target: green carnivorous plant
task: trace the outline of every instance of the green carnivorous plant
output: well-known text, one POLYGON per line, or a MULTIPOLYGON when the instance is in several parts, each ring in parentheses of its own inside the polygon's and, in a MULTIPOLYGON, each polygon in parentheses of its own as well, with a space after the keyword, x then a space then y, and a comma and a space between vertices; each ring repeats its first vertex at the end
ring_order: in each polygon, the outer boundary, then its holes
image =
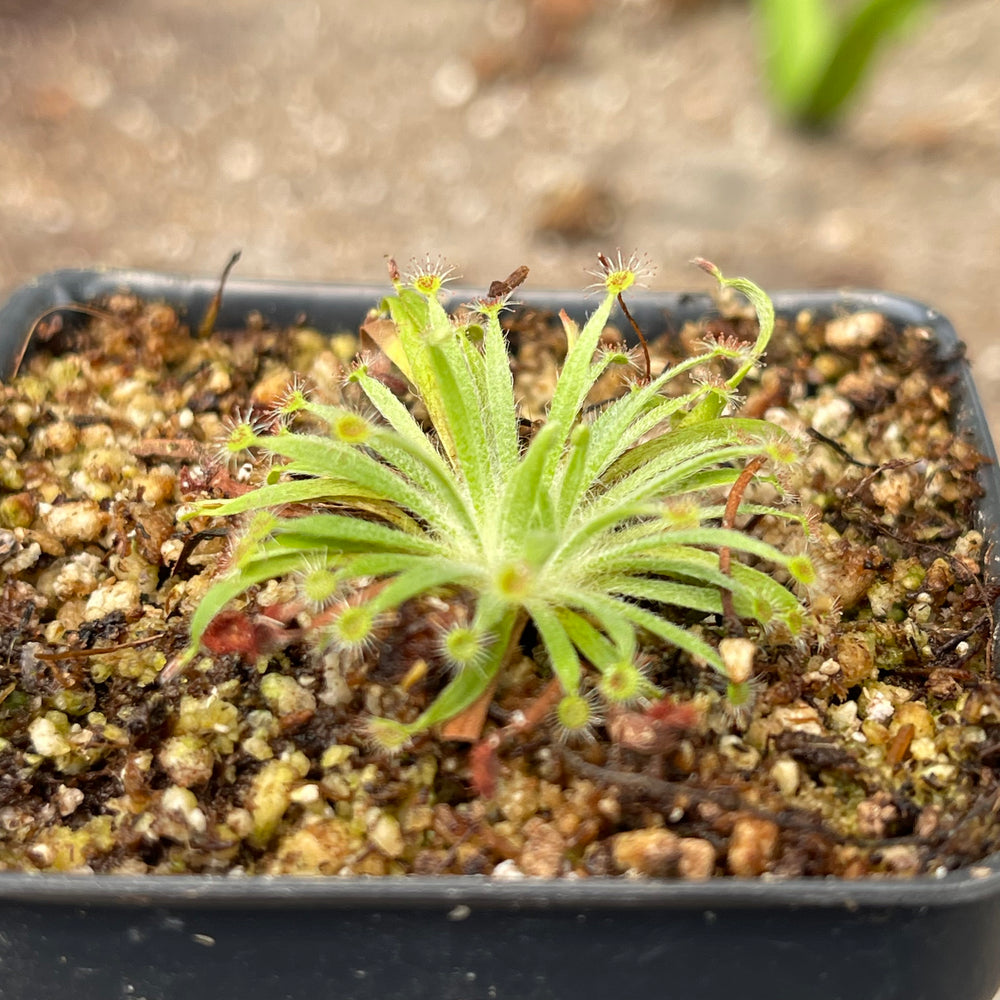
POLYGON ((367 413, 319 403, 294 386, 278 408, 282 429, 268 435, 246 420, 236 424, 227 442, 228 450, 259 449, 277 461, 263 486, 233 499, 200 502, 195 513, 248 518, 229 567, 207 592, 193 616, 189 661, 214 616, 239 594, 268 579, 293 575, 315 617, 318 643, 359 652, 374 638, 382 617, 417 595, 462 596, 471 613, 441 635, 441 650, 454 670, 440 693, 411 722, 372 718, 369 731, 381 746, 400 749, 416 734, 453 718, 482 696, 518 650, 519 634, 530 619, 562 694, 556 712, 563 732, 585 734, 599 716, 600 703, 627 704, 658 696, 643 666, 640 644, 654 642, 679 648, 719 674, 737 711, 750 697, 750 678, 702 634, 678 622, 692 612, 801 634, 809 614, 783 580, 808 585, 815 575, 807 555, 791 554, 733 526, 736 513, 784 515, 776 508, 742 501, 743 487, 764 463, 775 469, 797 458, 786 432, 768 421, 725 415, 742 380, 759 365, 775 322, 769 298, 748 280, 724 278, 712 264, 698 262, 722 283, 748 295, 759 315, 759 334, 753 343, 721 338, 707 342, 702 353, 633 381, 622 395, 602 407, 587 407, 588 395, 608 366, 627 360, 621 351, 599 349, 613 305, 644 275, 641 261, 601 257, 596 286, 602 299, 581 329, 563 315, 568 349, 545 420, 526 445, 519 434, 519 413, 501 315, 524 268, 473 304, 474 320, 455 321, 440 303, 447 269, 430 263, 405 279, 390 265, 396 293, 383 301, 383 349, 405 376, 427 416, 424 424, 360 361, 350 375, 370 404, 367 413), (681 378, 720 361, 731 374, 687 382, 681 378), (296 414, 309 414, 311 430, 296 423, 296 414))

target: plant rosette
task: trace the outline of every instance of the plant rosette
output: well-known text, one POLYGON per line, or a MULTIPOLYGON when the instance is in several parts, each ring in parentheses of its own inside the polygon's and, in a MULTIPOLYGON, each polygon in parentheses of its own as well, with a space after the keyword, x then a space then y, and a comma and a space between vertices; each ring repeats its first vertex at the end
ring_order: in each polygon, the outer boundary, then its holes
MULTIPOLYGON (((601 256, 591 313, 573 320, 547 292, 514 309, 525 268, 479 295, 448 294, 444 264, 421 261, 359 325, 370 291, 328 298, 287 286, 231 282, 220 305, 207 282, 87 273, 20 292, 4 313, 12 366, 31 336, 19 373, 4 383, 0 577, 8 646, 0 678, 0 885, 26 872, 87 872, 125 886, 138 875, 282 874, 411 875, 433 899, 480 874, 497 887, 533 875, 564 901, 608 875, 642 876, 664 891, 744 892, 724 875, 775 878, 793 907, 805 903, 810 876, 837 875, 855 901, 891 875, 903 907, 952 885, 990 886, 995 836, 997 688, 992 676, 993 586, 982 536, 996 530, 976 513, 990 441, 956 426, 955 362, 935 315, 891 296, 780 298, 777 324, 769 298, 747 280, 722 277, 716 312, 705 299, 635 294, 645 263, 601 256), (192 331, 182 315, 214 317, 192 331)), ((866 934, 864 915, 841 932, 866 934)))
POLYGON ((251 586, 293 574, 299 579, 298 600, 312 615, 307 629, 320 653, 330 650, 344 662, 362 658, 408 602, 434 597, 444 602, 438 652, 454 677, 413 719, 372 717, 366 729, 377 748, 397 752, 434 726, 450 727, 518 661, 521 631, 532 625, 558 689, 554 710, 560 740, 588 739, 605 713, 663 704, 664 692, 648 678, 641 637, 651 636, 710 667, 725 680, 725 698, 734 719, 751 714, 753 642, 743 637, 743 619, 796 640, 809 622, 807 608, 774 574, 732 559, 733 551, 771 564, 794 583, 811 584, 816 576, 807 554, 787 552, 736 526, 738 517, 790 518, 805 528, 806 517, 772 505, 743 503, 742 494, 767 464, 783 467, 799 458, 790 435, 775 422, 724 414, 744 378, 757 369, 774 327, 773 310, 765 295, 744 279, 728 280, 707 263, 724 288, 740 288, 752 297, 761 318, 755 341, 717 338, 686 360, 626 381, 627 391, 588 410, 588 398, 610 367, 631 364, 626 350, 600 345, 611 308, 642 274, 637 260, 614 262, 602 255, 597 287, 602 299, 581 330, 565 313, 561 321, 568 346, 542 426, 524 442, 508 349, 499 318, 525 268, 473 303, 472 313, 456 321, 439 302, 448 268, 428 262, 405 281, 391 263, 396 293, 365 328, 405 378, 428 417, 424 428, 363 357, 346 376, 373 416, 354 407, 314 401, 303 384, 293 384, 263 421, 251 414, 231 425, 222 447, 224 458, 259 452, 267 470, 264 483, 233 498, 197 502, 185 517, 251 515, 234 541, 231 567, 202 599, 192 620, 192 643, 165 671, 172 678, 198 655, 200 642, 220 613, 251 586), (685 613, 725 617, 734 636, 713 644, 676 620, 685 613), (667 391, 689 374, 726 361, 732 374, 707 377, 673 395, 667 391), (300 414, 314 419, 301 431, 294 422, 300 414), (585 662, 596 677, 588 687, 585 662))

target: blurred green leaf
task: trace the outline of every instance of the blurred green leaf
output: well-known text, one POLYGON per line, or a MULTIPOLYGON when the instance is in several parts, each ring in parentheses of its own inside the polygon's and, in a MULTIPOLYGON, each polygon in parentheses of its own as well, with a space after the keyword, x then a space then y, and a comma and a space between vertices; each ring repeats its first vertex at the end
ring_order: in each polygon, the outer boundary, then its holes
POLYGON ((764 66, 773 99, 785 112, 802 125, 822 127, 832 122, 869 72, 875 56, 909 21, 926 0, 864 0, 840 16, 831 0, 757 0, 756 5, 764 49, 764 66))
POLYGON ((868 72, 876 52, 896 34, 926 0, 870 0, 858 8, 847 22, 825 68, 816 81, 808 100, 800 109, 799 116, 806 123, 821 124, 831 120, 855 90, 868 72))
POLYGON ((815 84, 818 67, 829 57, 837 27, 836 19, 827 0, 757 0, 756 6, 763 38, 765 69, 774 99, 789 113, 797 114, 802 102, 803 94, 809 93, 815 84))

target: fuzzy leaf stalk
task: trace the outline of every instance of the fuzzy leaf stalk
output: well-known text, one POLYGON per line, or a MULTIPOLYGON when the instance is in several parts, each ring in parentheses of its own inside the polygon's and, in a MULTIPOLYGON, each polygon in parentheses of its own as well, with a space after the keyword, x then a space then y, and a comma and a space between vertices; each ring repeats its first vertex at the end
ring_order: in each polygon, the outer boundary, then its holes
POLYGON ((427 707, 406 719, 370 718, 369 733, 386 750, 401 749, 418 734, 452 719, 490 691, 499 673, 519 654, 520 632, 530 620, 561 692, 555 712, 562 734, 587 736, 605 708, 650 702, 662 694, 649 677, 644 646, 675 647, 718 675, 737 717, 752 699, 753 679, 746 653, 711 639, 713 630, 686 626, 691 617, 799 636, 810 622, 800 591, 814 581, 813 565, 804 553, 784 551, 736 527, 733 515, 767 515, 807 522, 792 510, 742 500, 748 479, 781 480, 781 466, 798 460, 793 442, 781 427, 731 414, 741 381, 759 366, 775 322, 770 299, 747 279, 726 279, 711 263, 697 261, 722 284, 748 295, 760 319, 755 342, 713 339, 696 355, 631 382, 624 393, 592 414, 587 397, 608 367, 629 361, 622 351, 599 349, 613 305, 645 275, 642 260, 601 257, 595 286, 602 300, 581 329, 563 314, 568 348, 546 418, 526 446, 519 436, 520 417, 501 314, 526 268, 495 284, 460 322, 447 313, 440 300, 449 269, 430 261, 405 278, 390 264, 395 293, 382 301, 381 347, 408 381, 427 416, 424 423, 360 360, 349 375, 367 400, 366 412, 316 402, 294 385, 276 409, 276 434, 243 420, 232 427, 229 450, 257 449, 274 462, 263 484, 238 498, 200 502, 191 513, 245 519, 230 565, 203 597, 193 617, 185 664, 195 658, 210 621, 236 597, 262 582, 291 575, 298 582, 318 646, 359 652, 372 642, 382 618, 416 596, 462 599, 472 610, 441 635, 441 650, 453 669, 449 680, 427 707), (690 375, 720 362, 731 375, 697 380, 690 375))

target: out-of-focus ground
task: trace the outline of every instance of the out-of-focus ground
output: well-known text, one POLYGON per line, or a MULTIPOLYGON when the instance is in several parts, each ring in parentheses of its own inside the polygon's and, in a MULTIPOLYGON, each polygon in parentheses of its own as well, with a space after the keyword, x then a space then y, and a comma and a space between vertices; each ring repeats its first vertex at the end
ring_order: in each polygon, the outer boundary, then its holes
POLYGON ((992 0, 938 1, 882 60, 842 127, 827 138, 800 135, 778 122, 765 98, 750 10, 742 0, 435 0, 423 4, 388 0, 143 0, 0 0, 0 293, 54 267, 106 264, 217 274, 232 249, 243 248, 240 275, 383 282, 385 255, 442 254, 460 267, 465 282, 483 284, 523 263, 532 267, 532 286, 582 287, 597 249, 643 249, 660 265, 652 287, 708 289, 706 277, 685 262, 701 254, 772 289, 814 286, 879 286, 924 300, 949 315, 969 344, 994 428, 1000 428, 1000 343, 994 326, 1000 266, 1000 5, 992 0))

